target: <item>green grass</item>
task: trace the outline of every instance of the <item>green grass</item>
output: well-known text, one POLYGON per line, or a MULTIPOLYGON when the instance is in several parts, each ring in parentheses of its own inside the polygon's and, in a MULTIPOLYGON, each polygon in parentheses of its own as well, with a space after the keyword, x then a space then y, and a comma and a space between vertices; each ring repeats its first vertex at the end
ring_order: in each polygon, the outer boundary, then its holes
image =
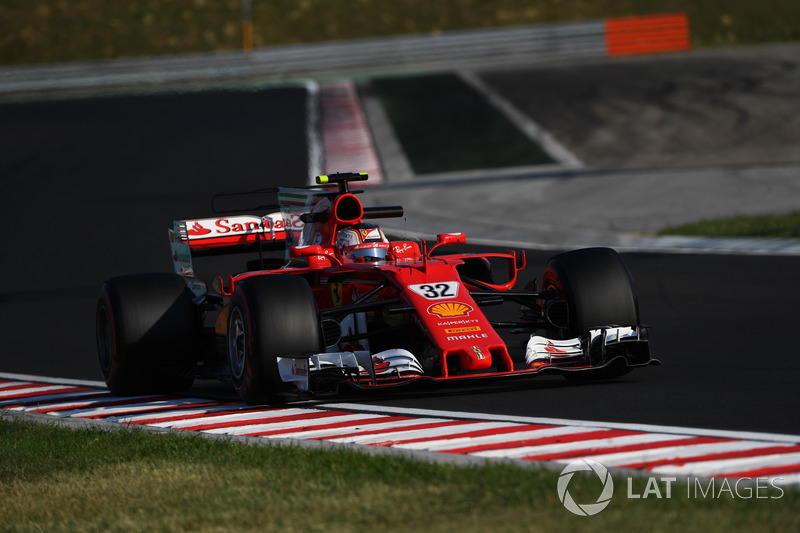
MULTIPOLYGON (((770 0, 769 5, 743 0, 707 0, 700 2, 689 0, 524 0, 392 0, 252 0, 253 39, 256 47, 321 41, 575 20, 586 20, 635 14, 683 12, 689 13, 693 46, 697 47, 799 40, 800 36, 800 4, 795 0, 770 0)), ((0 6, 0 66, 48 62, 241 49, 241 0, 133 0, 119 1, 97 0, 3 0, 0 6)))
MULTIPOLYGON (((438 465, 392 456, 369 456, 344 449, 326 451, 297 447, 258 446, 175 434, 153 434, 138 430, 70 429, 0 418, 0 530, 10 532, 33 531, 188 531, 207 532, 228 531, 341 532, 379 531, 486 532, 581 531, 590 526, 595 531, 660 531, 747 532, 758 530, 797 531, 800 526, 800 491, 762 492, 768 498, 688 498, 685 486, 675 483, 672 499, 627 499, 627 480, 616 474, 614 498, 608 508, 593 517, 576 517, 564 509, 556 494, 557 472, 506 464, 478 467, 438 465)), ((588 503, 599 494, 599 479, 585 476, 573 479, 568 488, 577 502, 588 503)), ((645 494, 645 479, 634 480, 633 494, 645 494)))
POLYGON ((785 214, 754 216, 748 217, 742 216, 713 220, 705 220, 688 224, 666 228, 660 231, 658 235, 676 235, 722 237, 750 237, 773 238, 800 238, 800 210, 785 214))
POLYGON ((525 136, 478 93, 456 75, 443 74, 415 77, 384 78, 372 80, 372 87, 381 100, 415 173, 420 174, 477 169, 545 164, 554 162, 540 147, 525 136))

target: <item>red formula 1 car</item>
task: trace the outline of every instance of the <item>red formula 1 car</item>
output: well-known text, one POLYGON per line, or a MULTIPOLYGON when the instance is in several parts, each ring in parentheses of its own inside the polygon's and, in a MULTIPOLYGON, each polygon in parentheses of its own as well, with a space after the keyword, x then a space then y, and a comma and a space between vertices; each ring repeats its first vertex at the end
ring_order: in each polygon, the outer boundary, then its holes
MULTIPOLYGON (((380 227, 366 221, 403 215, 402 207, 364 207, 349 183, 368 179, 366 174, 347 173, 316 177, 317 186, 272 190, 278 197, 280 211, 265 216, 241 215, 176 222, 170 233, 175 273, 132 275, 108 279, 102 286, 97 305, 97 341, 101 368, 108 387, 116 394, 139 394, 187 389, 196 378, 213 377, 231 382, 242 399, 253 404, 352 390, 376 390, 414 384, 467 384, 472 380, 507 379, 552 373, 578 378, 614 378, 634 368, 658 362, 651 358, 646 326, 640 324, 637 300, 627 268, 616 252, 607 248, 587 248, 555 255, 547 264, 540 282, 531 281, 522 289, 514 289, 519 272, 525 268, 525 253, 447 253, 466 241, 463 234, 438 234, 435 244, 411 240, 389 241, 380 227), (245 251, 258 256, 248 261, 246 272, 216 278, 211 291, 195 271, 194 258, 245 251), (491 318, 492 311, 505 302, 515 306, 512 320, 491 318), (268 257, 279 248, 280 258, 268 257)), ((217 195, 217 203, 235 195, 217 195)))

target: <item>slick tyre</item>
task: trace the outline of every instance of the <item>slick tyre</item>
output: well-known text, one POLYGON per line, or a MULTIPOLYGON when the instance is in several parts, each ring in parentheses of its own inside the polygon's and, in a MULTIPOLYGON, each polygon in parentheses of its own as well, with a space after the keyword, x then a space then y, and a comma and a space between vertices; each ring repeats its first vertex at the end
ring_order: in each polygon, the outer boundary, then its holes
POLYGON ((179 275, 168 273, 159 273, 116 277, 105 281, 101 287, 96 306, 96 334, 98 354, 102 374, 110 391, 116 395, 135 395, 183 391, 192 385, 194 378, 190 373, 200 328, 198 315, 192 301, 192 295, 179 275))
POLYGON ((576 337, 593 328, 614 325, 639 325, 638 303, 629 271, 617 252, 609 248, 586 248, 559 254, 550 259, 543 276, 542 285, 544 290, 553 290, 568 303, 567 338, 576 337))
POLYGON ((228 314, 227 349, 233 383, 238 394, 245 402, 253 404, 279 402, 283 393, 291 392, 294 386, 283 382, 278 371, 278 357, 301 358, 324 351, 318 310, 312 290, 302 277, 291 275, 267 275, 247 278, 238 283, 234 292, 228 314))
MULTIPOLYGON (((589 329, 613 325, 640 325, 638 303, 629 271, 616 251, 608 248, 588 248, 568 252, 554 256, 550 261, 543 276, 543 289, 557 291, 558 297, 566 301, 568 306, 566 338, 578 337, 589 329)), ((571 381, 578 381, 615 378, 628 373, 631 369, 624 361, 618 360, 611 365, 586 373, 571 373, 564 376, 571 381)))

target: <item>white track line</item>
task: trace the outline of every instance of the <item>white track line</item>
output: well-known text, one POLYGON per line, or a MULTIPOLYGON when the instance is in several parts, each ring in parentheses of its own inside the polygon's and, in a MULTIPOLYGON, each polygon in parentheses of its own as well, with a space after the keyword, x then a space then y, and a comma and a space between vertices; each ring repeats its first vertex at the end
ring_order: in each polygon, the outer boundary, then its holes
POLYGON ((414 416, 449 417, 463 419, 475 419, 512 422, 528 424, 547 425, 586 426, 596 428, 606 428, 646 432, 702 436, 791 443, 800 443, 800 435, 721 430, 674 426, 653 425, 647 424, 580 420, 540 417, 527 417, 481 413, 449 411, 382 406, 375 406, 353 403, 336 403, 334 404, 319 404, 319 408, 333 408, 357 411, 369 411, 414 416))
POLYGON ((349 413, 343 413, 335 416, 310 417, 305 419, 282 422, 271 422, 267 419, 262 419, 260 423, 256 423, 235 427, 223 427, 201 430, 206 433, 214 433, 236 435, 242 435, 279 430, 290 428, 293 429, 304 427, 310 427, 361 420, 371 418, 366 415, 349 413))
POLYGON ((99 381, 83 380, 45 376, 11 373, 0 373, 0 379, 5 379, 19 381, 32 381, 38 383, 48 383, 64 385, 69 385, 91 387, 106 389, 106 383, 99 381))
POLYGON ((713 476, 723 474, 735 474, 763 468, 795 465, 800 464, 800 452, 791 454, 777 454, 739 458, 675 464, 652 468, 652 472, 661 474, 678 475, 713 476))
POLYGON ((493 106, 519 129, 523 133, 562 166, 569 168, 580 168, 584 166, 579 158, 553 137, 550 133, 484 82, 480 77, 469 71, 458 71, 459 76, 462 80, 478 92, 493 106))

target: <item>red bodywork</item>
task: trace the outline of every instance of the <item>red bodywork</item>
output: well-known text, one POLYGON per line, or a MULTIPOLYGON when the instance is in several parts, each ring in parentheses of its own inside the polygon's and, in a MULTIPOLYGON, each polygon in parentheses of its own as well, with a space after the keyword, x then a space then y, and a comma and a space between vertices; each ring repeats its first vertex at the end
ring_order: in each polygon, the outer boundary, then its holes
MULTIPOLYGON (((440 377, 448 377, 450 373, 448 367, 466 371, 486 370, 495 365, 499 371, 513 371, 514 365, 505 343, 496 332, 469 292, 470 287, 462 283, 456 266, 463 264, 465 258, 490 257, 508 261, 515 276, 508 283, 492 286, 499 290, 506 290, 516 283, 516 272, 525 267, 517 265, 517 254, 458 254, 430 257, 430 252, 424 253, 417 242, 410 241, 394 241, 387 260, 379 264, 348 262, 332 245, 326 246, 317 245, 290 249, 290 256, 294 259, 303 258, 309 266, 293 266, 292 262, 278 270, 267 272, 250 272, 231 277, 224 286, 222 294, 230 297, 238 282, 250 276, 268 275, 274 273, 301 275, 314 280, 312 284, 320 309, 330 309, 353 303, 382 283, 387 282, 388 286, 366 302, 399 299, 399 305, 408 305, 416 309, 415 318, 430 340, 440 351, 440 377), (347 282, 331 281, 344 276, 347 282)), ((462 235, 445 235, 439 239, 448 244, 465 242, 462 235)))

